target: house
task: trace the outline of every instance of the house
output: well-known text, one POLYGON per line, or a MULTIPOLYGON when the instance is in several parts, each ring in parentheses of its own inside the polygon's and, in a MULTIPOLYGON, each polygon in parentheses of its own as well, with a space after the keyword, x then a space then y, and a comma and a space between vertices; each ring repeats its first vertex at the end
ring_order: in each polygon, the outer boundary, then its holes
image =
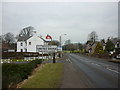
POLYGON ((111 40, 111 41, 115 46, 115 48, 120 48, 120 39, 116 38, 109 39, 111 40))
POLYGON ((120 39, 118 39, 118 40, 115 44, 115 46, 114 53, 118 55, 119 53, 120 55, 120 39))
POLYGON ((118 40, 115 45, 115 48, 120 48, 120 40, 118 40))
POLYGON ((93 54, 96 46, 98 42, 87 41, 86 46, 86 48, 85 48, 87 52, 93 54))
POLYGON ((32 35, 34 36, 26 37, 20 37, 17 42, 17 52, 37 52, 36 47, 38 45, 44 45, 44 41, 45 43, 44 39, 38 36, 37 35, 37 34, 32 35))
POLYGON ((115 46, 114 50, 110 52, 113 52, 115 54, 119 54, 120 52, 120 39, 118 38, 110 38, 110 40, 115 46))
POLYGON ((98 43, 99 43, 103 46, 103 50, 105 50, 105 42, 101 41, 102 42, 94 41, 96 42, 88 41, 87 40, 86 47, 87 48, 85 48, 88 53, 93 54, 95 51, 95 49, 98 43))

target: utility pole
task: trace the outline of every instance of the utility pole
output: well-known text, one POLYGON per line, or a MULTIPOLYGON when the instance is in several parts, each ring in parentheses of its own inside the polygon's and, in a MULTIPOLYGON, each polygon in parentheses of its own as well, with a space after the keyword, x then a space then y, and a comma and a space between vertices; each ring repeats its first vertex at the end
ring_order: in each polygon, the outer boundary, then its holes
POLYGON ((61 34, 59 40, 60 38, 60 45, 61 51, 59 53, 59 57, 61 57, 62 47, 62 40, 61 39, 62 35, 68 35, 66 34, 61 34))
MULTIPOLYGON (((59 40, 60 38, 60 50, 61 48, 61 34, 59 40)), ((61 51, 59 51, 59 57, 61 57, 61 51)))

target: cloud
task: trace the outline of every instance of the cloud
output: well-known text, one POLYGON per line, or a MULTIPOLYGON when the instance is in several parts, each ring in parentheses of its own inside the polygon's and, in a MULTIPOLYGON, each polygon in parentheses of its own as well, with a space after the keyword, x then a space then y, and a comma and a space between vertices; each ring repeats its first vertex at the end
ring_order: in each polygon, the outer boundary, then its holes
POLYGON ((66 33, 67 35, 68 36, 64 36, 63 41, 66 39, 71 39, 72 42, 85 42, 87 39, 88 34, 94 30, 95 31, 98 33, 99 39, 104 38, 106 38, 110 36, 116 37, 118 28, 117 29, 118 17, 117 2, 108 2, 110 3, 102 2, 103 3, 90 2, 82 3, 84 2, 75 3, 59 2, 61 3, 54 2, 50 2, 42 3, 44 2, 38 3, 24 3, 9 3, 5 2, 7 3, 3 3, 3 29, 4 33, 9 32, 13 32, 14 34, 18 34, 21 29, 25 27, 30 25, 34 27, 38 33, 39 36, 39 34, 44 36, 47 34, 51 34, 54 38, 55 39, 59 39, 59 36, 62 34, 66 33))

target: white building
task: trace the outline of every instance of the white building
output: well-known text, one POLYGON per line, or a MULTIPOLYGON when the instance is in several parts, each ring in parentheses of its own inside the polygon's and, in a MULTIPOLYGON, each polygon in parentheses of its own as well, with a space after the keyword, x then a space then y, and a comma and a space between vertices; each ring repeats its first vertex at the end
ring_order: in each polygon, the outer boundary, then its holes
POLYGON ((35 33, 33 36, 24 38, 24 37, 19 38, 17 42, 17 52, 37 52, 36 47, 38 45, 44 45, 44 38, 43 40, 40 36, 39 38, 35 33))

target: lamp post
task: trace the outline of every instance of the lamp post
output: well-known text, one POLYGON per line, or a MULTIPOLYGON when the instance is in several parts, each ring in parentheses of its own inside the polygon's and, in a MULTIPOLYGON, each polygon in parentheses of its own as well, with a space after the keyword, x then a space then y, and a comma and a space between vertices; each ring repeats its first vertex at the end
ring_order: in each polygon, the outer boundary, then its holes
POLYGON ((61 34, 60 37, 60 46, 62 46, 61 41, 61 37, 64 35, 68 35, 66 34, 61 34))
MULTIPOLYGON (((60 48, 62 52, 62 36, 64 35, 68 35, 66 34, 61 34, 59 38, 60 40, 60 48)), ((60 56, 61 58, 61 54, 60 52, 60 56)))

